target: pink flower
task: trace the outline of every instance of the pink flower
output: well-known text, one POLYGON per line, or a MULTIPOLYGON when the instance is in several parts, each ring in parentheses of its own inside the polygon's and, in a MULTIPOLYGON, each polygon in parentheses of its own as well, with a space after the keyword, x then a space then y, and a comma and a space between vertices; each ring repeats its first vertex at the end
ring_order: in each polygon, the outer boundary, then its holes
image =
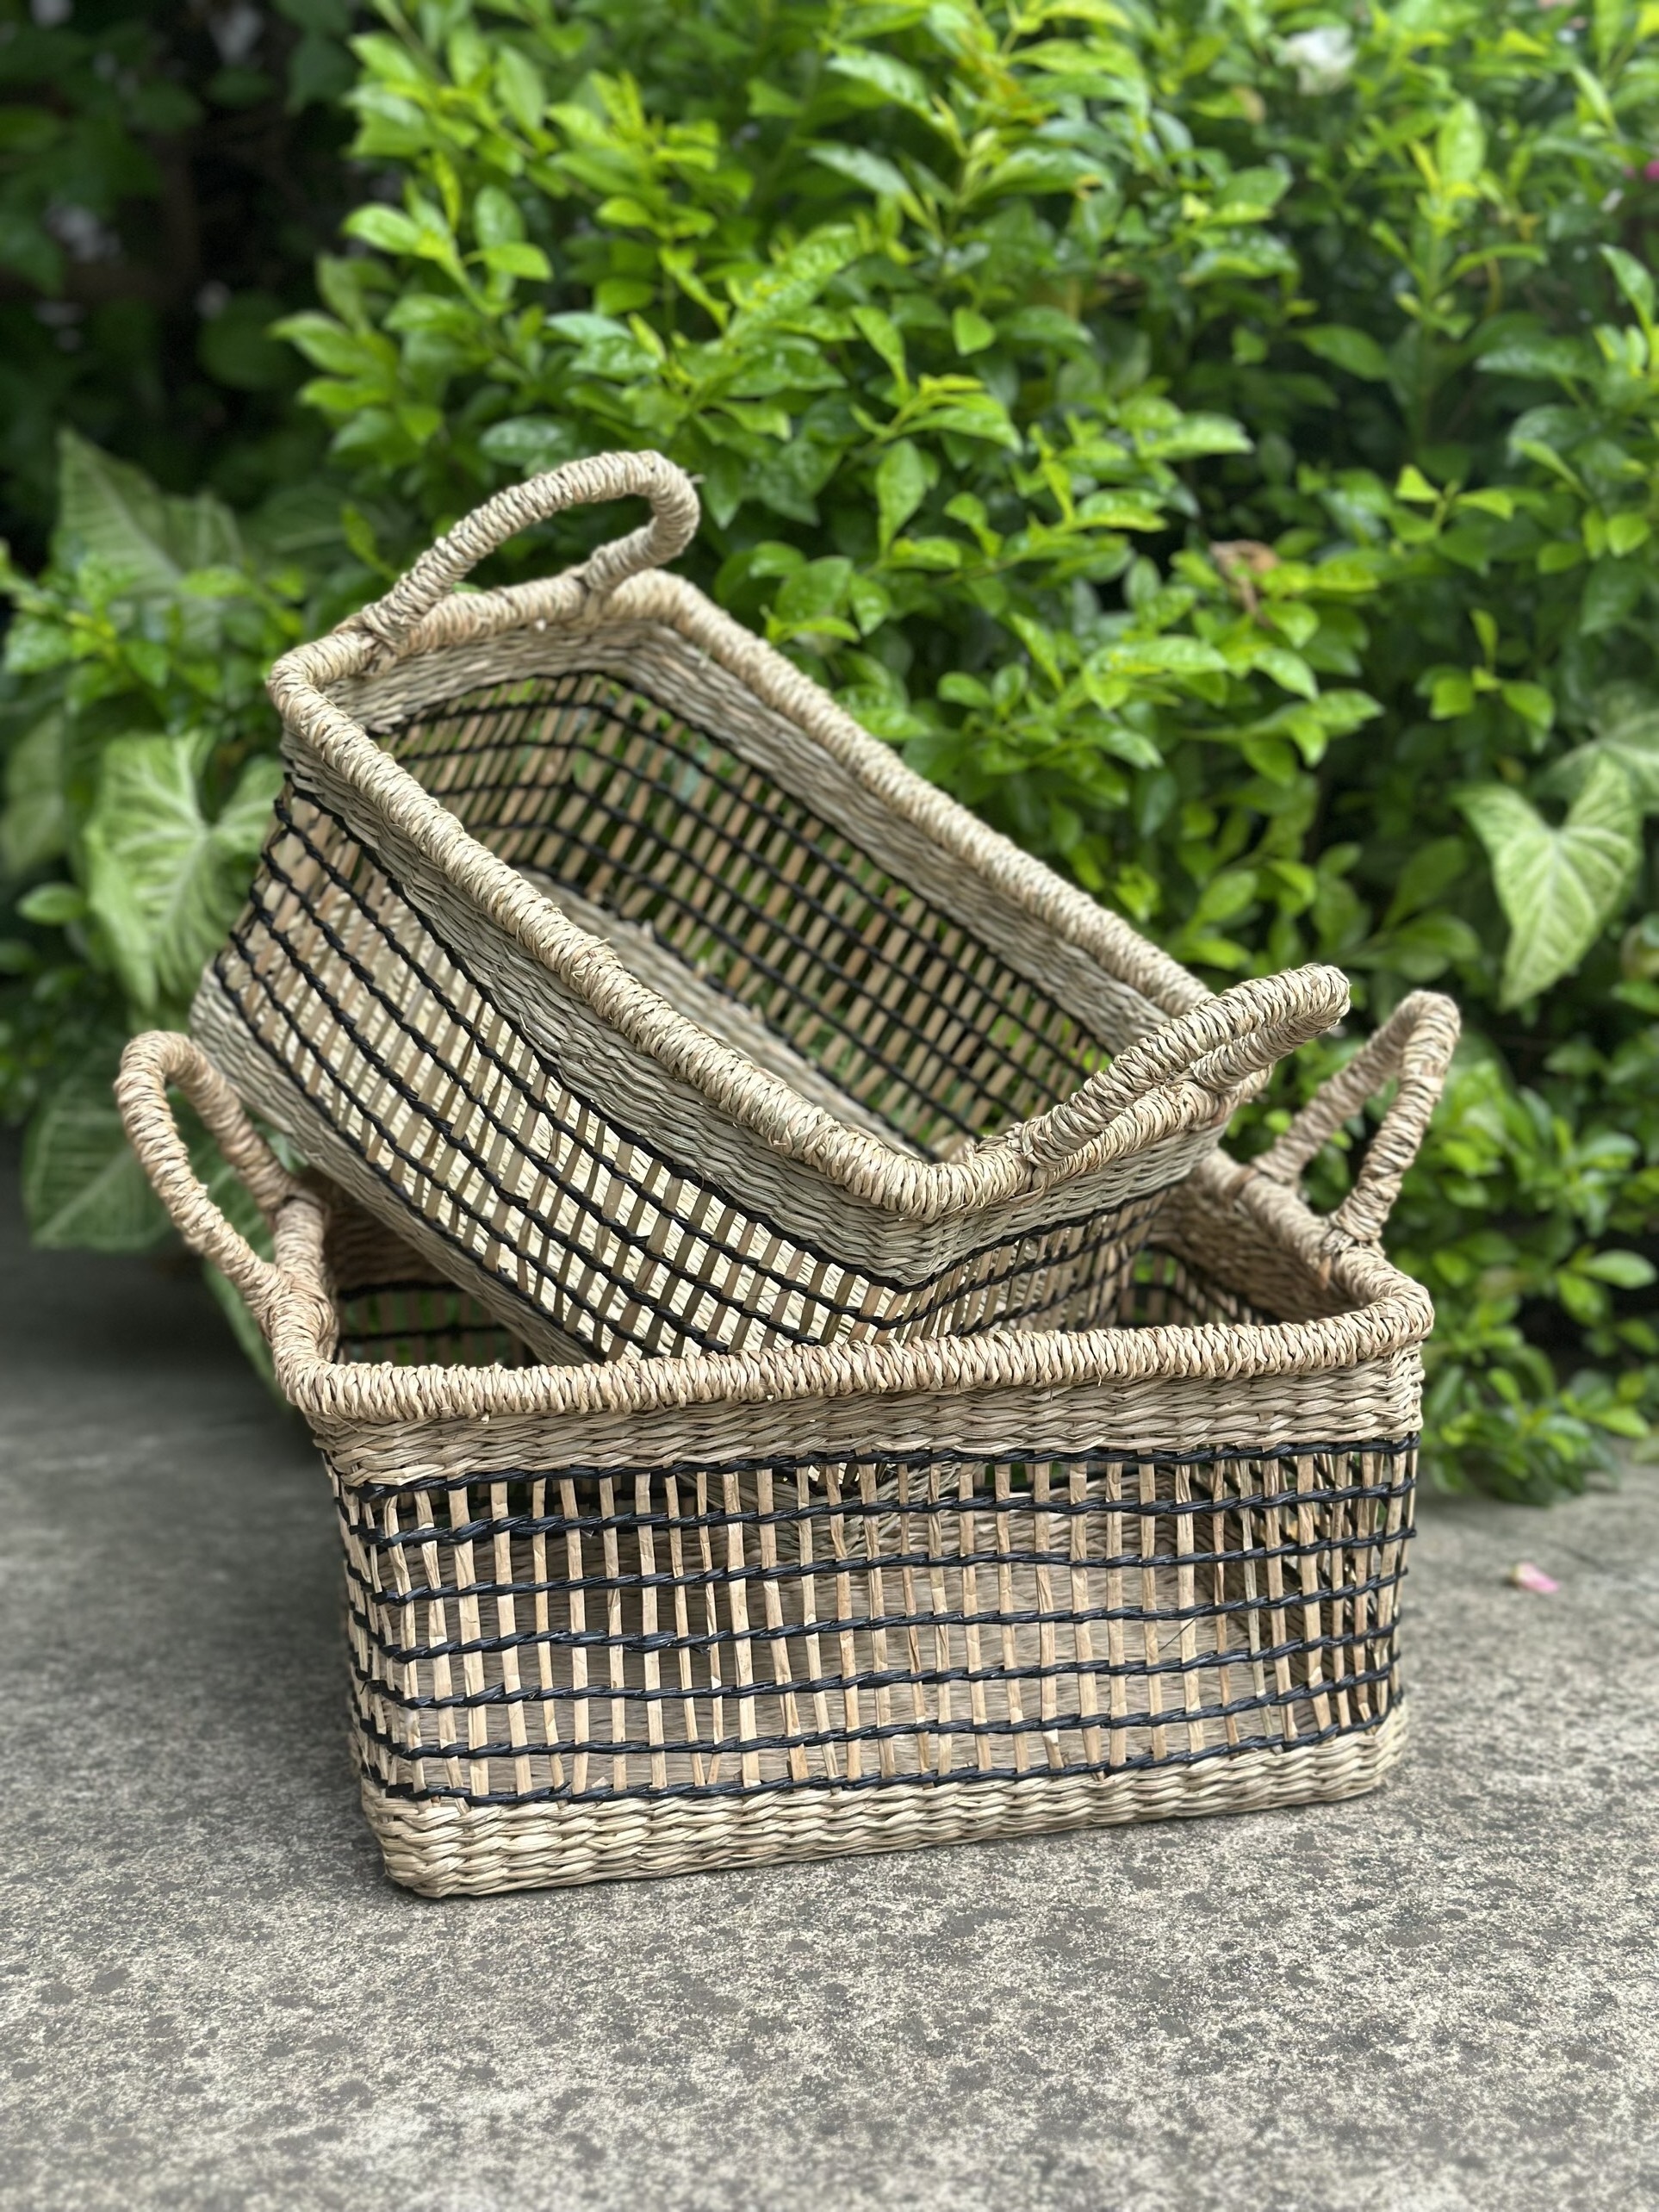
POLYGON ((1541 1595, 1554 1594, 1559 1591, 1560 1583, 1531 1562, 1522 1561, 1512 1568, 1507 1578, 1513 1587, 1541 1595))
POLYGON ((1659 182, 1659 158, 1649 162, 1641 172, 1646 180, 1651 182, 1659 182))

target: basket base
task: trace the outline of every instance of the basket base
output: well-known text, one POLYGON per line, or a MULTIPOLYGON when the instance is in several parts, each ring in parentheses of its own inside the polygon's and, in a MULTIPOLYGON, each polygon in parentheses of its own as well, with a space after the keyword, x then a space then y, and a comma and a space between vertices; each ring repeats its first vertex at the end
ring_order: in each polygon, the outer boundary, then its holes
POLYGON ((432 1898, 638 1879, 773 1862, 905 1850, 936 1844, 1261 1809, 1358 1796, 1378 1785, 1399 1759, 1407 1739, 1407 1706, 1398 1704, 1376 1728, 1301 1748, 1249 1751, 1196 1763, 1106 1777, 1028 1777, 1010 1781, 893 1785, 876 1790, 786 1792, 727 1800, 620 1799, 610 1802, 500 1806, 395 1798, 365 1777, 363 1803, 393 1880, 432 1898))

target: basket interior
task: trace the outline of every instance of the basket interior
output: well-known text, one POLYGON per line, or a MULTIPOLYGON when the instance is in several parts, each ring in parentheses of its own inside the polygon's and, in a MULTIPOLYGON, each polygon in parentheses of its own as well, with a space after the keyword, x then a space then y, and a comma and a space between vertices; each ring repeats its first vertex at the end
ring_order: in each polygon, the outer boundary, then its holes
MULTIPOLYGON (((346 1364, 387 1362, 401 1365, 532 1365, 536 1356, 474 1296, 452 1283, 399 1238, 331 1188, 328 1255, 340 1329, 336 1357, 346 1364)), ((1140 1252, 1097 1326, 1188 1326, 1309 1319, 1340 1310, 1342 1303, 1312 1265, 1276 1246, 1262 1281, 1271 1286, 1271 1304, 1257 1302, 1193 1261, 1190 1252, 1155 1245, 1140 1252)))
POLYGON ((500 681, 381 734, 387 750, 497 856, 550 888, 574 891, 585 909, 640 928, 712 995, 742 1010, 903 1145, 937 1155, 1048 1109, 1109 1057, 1109 1046, 959 922, 939 911, 804 800, 714 736, 610 674, 578 673, 500 681))

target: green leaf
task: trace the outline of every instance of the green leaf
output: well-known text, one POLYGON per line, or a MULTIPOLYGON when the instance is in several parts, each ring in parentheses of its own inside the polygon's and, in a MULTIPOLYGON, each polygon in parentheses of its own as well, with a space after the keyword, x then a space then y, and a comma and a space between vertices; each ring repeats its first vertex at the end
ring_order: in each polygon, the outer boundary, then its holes
POLYGON ((902 392, 908 388, 905 348, 903 337, 891 317, 884 311, 873 306, 861 306, 853 309, 853 319, 861 334, 887 365, 902 392))
POLYGON ((6 806, 0 818, 0 865, 12 879, 22 878, 60 855, 65 848, 68 824, 64 799, 64 715, 55 710, 40 719, 15 745, 6 768, 6 806))
POLYGON ((784 581, 774 603, 775 617, 786 628, 798 627, 819 618, 837 616, 846 606, 853 572, 851 561, 841 556, 828 556, 806 564, 784 581))
POLYGON ((1389 928, 1436 903, 1463 873, 1469 863, 1469 850, 1462 837, 1450 836, 1432 840, 1413 849, 1401 872, 1384 923, 1389 928))
POLYGON ((1472 101, 1464 98, 1454 103, 1437 132, 1434 151, 1435 165, 1444 183, 1471 187, 1477 183, 1485 163, 1486 133, 1480 114, 1472 101))
POLYGON ((409 215, 387 206, 373 202, 353 210, 342 227, 346 234, 393 256, 413 256, 419 252, 422 235, 420 227, 409 215))
POLYGON ((1455 963, 1477 966, 1482 949, 1478 937, 1469 925, 1459 917, 1443 911, 1420 913, 1380 940, 1374 949, 1348 954, 1354 965, 1380 966, 1415 984, 1433 981, 1455 963))
POLYGON ((488 456, 527 475, 545 471, 579 457, 587 450, 574 426, 567 421, 545 418, 513 418, 491 426, 480 438, 480 447, 488 456))
POLYGON ((982 314, 972 308, 959 308, 953 312, 952 321, 953 339, 956 354, 965 357, 984 351, 994 344, 997 337, 995 326, 982 314))
POLYGON ((115 738, 105 748, 96 800, 84 833, 90 908, 102 925, 118 973, 135 1010, 148 1015, 165 1000, 183 1001, 239 908, 252 865, 269 825, 270 805, 281 783, 280 764, 265 757, 248 761, 226 810, 211 823, 202 812, 196 764, 202 748, 195 737, 144 735, 115 738))
POLYGON ((1395 488, 1396 497, 1407 501, 1431 505, 1438 504, 1441 495, 1414 464, 1407 463, 1401 469, 1395 488))
POLYGON ((864 49, 845 49, 833 56, 827 65, 830 73, 867 86, 882 99, 907 109, 924 119, 933 119, 926 80, 920 72, 892 55, 864 49))
POLYGON ((726 334, 728 342, 747 341, 755 331, 774 326, 804 312, 836 276, 862 252, 864 244, 853 227, 831 224, 815 230, 777 258, 758 276, 731 285, 740 309, 726 334))
POLYGON ((1553 766, 1547 779, 1548 789, 1572 797, 1581 791, 1598 759, 1613 760, 1626 776, 1638 806, 1644 811, 1659 811, 1659 696, 1638 683, 1622 683, 1605 688, 1597 697, 1594 715, 1597 738, 1569 753, 1553 766))
POLYGON ((232 513, 208 493, 189 500, 163 494, 140 470, 103 453, 71 431, 64 431, 59 440, 59 536, 65 557, 71 561, 90 556, 108 566, 134 596, 174 593, 188 571, 243 564, 243 546, 232 513))
POLYGON ((42 926, 62 927, 84 919, 88 910, 85 895, 78 885, 64 882, 52 882, 35 886, 17 902, 17 912, 23 920, 42 926))
POLYGON ((809 149, 812 160, 862 188, 878 199, 891 199, 914 205, 910 189, 902 171, 888 158, 868 150, 823 143, 809 149))
POLYGON ((487 185, 479 191, 473 203, 472 215, 475 235, 481 248, 496 246, 523 241, 525 228, 517 205, 509 195, 494 185, 487 185))
POLYGON ((1552 726, 1555 716, 1555 703, 1552 696, 1544 687, 1532 682, 1514 681, 1501 685, 1501 695, 1507 705, 1524 719, 1535 732, 1542 735, 1552 726))
POLYGON ((1369 381, 1385 382, 1390 375, 1389 363, 1382 349, 1372 337, 1355 327, 1339 325, 1320 325, 1300 330, 1296 334, 1300 343, 1314 354, 1352 375, 1369 381))
POLYGON ((1633 614, 1643 595, 1649 580, 1643 565, 1606 557, 1590 569, 1581 604, 1579 627, 1581 636, 1597 637, 1618 629, 1633 614))
POLYGON ((1629 780, 1616 761, 1605 757, 1596 761, 1561 827, 1553 828, 1518 791, 1494 784, 1464 792, 1458 802, 1488 854, 1498 898, 1511 929, 1503 972, 1501 1003, 1506 1009, 1535 997, 1575 969, 1621 904, 1640 857, 1639 814, 1629 780))
POLYGON ((1621 293, 1635 310, 1644 329, 1652 327, 1655 310, 1655 288, 1652 275, 1633 255, 1619 247, 1605 245, 1600 247, 1600 255, 1611 270, 1621 293))
POLYGON ((529 58, 517 47, 503 45, 495 63, 495 90, 504 109, 527 136, 535 136, 543 127, 546 116, 547 96, 541 75, 529 58))
POLYGON ((22 1182, 24 1204, 34 1243, 49 1248, 80 1246, 115 1252, 146 1250, 166 1233, 168 1221, 127 1141, 111 1091, 114 1068, 100 1066, 72 1072, 38 1109, 30 1123, 25 1145, 22 1182))
POLYGON ((1651 527, 1646 517, 1639 512, 1626 509, 1614 513, 1607 519, 1607 543, 1609 550, 1615 558, 1624 558, 1647 543, 1651 536, 1651 527))
POLYGON ((1435 720, 1453 719, 1471 711, 1475 704, 1475 692, 1469 678, 1461 672, 1450 672, 1436 677, 1431 691, 1431 718, 1435 720))
POLYGON ((1637 1252, 1615 1248, 1594 1252, 1577 1263, 1576 1271, 1616 1287, 1630 1289, 1648 1288, 1659 1279, 1659 1271, 1650 1260, 1637 1252))
POLYGON ((479 258, 492 273, 544 283, 550 277, 551 269, 546 256, 539 247, 526 242, 509 242, 482 248, 479 258))
POLYGON ((1597 358, 1588 342, 1571 337, 1540 334, 1516 337, 1483 353, 1476 364, 1482 371, 1545 380, 1583 378, 1594 374, 1597 358))
POLYGON ((1283 647, 1259 646, 1255 649, 1253 662, 1283 688, 1310 700, 1318 696, 1317 680, 1307 662, 1301 656, 1283 647))
POLYGON ((885 552, 898 532, 921 505, 937 472, 911 440, 900 440, 887 449, 878 465, 875 476, 879 517, 879 536, 881 550, 885 552))

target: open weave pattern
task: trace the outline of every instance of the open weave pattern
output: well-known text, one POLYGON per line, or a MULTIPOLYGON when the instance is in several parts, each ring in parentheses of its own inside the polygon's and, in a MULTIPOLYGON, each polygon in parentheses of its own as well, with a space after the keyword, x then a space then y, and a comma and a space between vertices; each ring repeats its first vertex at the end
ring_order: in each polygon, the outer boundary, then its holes
POLYGON ((562 1471, 450 1486, 342 1490, 359 1744, 366 1771, 388 1793, 490 1803, 813 1787, 879 1788, 889 1781, 1104 1774, 1311 1742, 1375 1724, 1394 1695, 1394 1619, 1415 1454, 1407 1443, 1177 1461, 1068 1460, 975 1464, 951 1457, 562 1471))
POLYGON ((1109 1309, 1165 1190, 1186 1175, 1271 1062, 1341 1012, 1346 985, 1328 969, 1252 981, 1221 1000, 906 772, 810 682, 679 581, 640 572, 683 543, 696 506, 688 482, 658 456, 589 461, 500 495, 454 531, 383 600, 273 671, 292 780, 249 910, 200 992, 194 1022, 223 1069, 303 1151, 551 1361, 1091 1325, 1109 1309), (444 595, 500 536, 573 501, 635 493, 650 500, 653 525, 530 594, 444 595))

